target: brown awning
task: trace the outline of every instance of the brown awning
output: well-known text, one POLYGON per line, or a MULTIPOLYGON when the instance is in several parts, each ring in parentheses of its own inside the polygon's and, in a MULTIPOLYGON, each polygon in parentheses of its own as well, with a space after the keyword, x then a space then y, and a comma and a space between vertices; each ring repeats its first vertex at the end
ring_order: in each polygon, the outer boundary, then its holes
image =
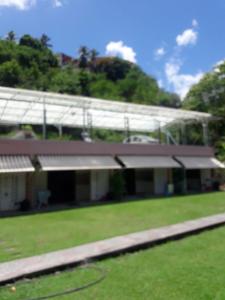
POLYGON ((126 168, 179 168, 181 167, 178 162, 175 161, 172 157, 168 156, 118 156, 119 160, 124 164, 126 168))
POLYGON ((222 163, 214 157, 192 157, 180 156, 176 156, 176 158, 185 168, 186 169, 210 169, 223 168, 225 167, 223 163, 222 163))
POLYGON ((114 159, 113 157, 109 156, 61 156, 55 155, 57 156, 38 156, 38 159, 40 163, 42 171, 73 170, 85 170, 110 169, 120 169, 121 167, 114 159))
POLYGON ((35 170, 28 156, 7 156, 4 155, 0 156, 0 173, 10 173, 29 172, 34 172, 35 170))

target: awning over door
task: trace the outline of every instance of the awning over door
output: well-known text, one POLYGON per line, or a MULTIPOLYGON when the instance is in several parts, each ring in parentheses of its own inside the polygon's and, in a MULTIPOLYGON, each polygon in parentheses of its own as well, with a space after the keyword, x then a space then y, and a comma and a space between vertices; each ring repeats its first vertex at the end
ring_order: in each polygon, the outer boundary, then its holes
POLYGON ((185 168, 186 169, 208 169, 223 168, 225 167, 224 164, 217 160, 216 158, 212 157, 193 157, 177 156, 176 158, 185 168))
POLYGON ((171 157, 163 156, 118 156, 119 160, 124 164, 126 168, 178 168, 182 167, 171 157))
POLYGON ((0 173, 10 173, 29 172, 34 172, 35 170, 28 156, 2 156, 4 155, 0 156, 0 173))
POLYGON ((55 155, 57 156, 38 156, 38 159, 40 163, 41 167, 43 171, 77 170, 88 170, 115 169, 119 169, 122 167, 110 156, 59 156, 55 155))

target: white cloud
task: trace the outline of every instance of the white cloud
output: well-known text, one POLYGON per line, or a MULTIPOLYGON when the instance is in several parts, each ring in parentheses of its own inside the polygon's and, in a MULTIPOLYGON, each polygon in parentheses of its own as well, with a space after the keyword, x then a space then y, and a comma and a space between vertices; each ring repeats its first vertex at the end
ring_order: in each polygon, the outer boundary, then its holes
POLYGON ((213 68, 214 72, 219 73, 220 71, 220 66, 225 63, 225 59, 223 59, 217 62, 217 63, 213 65, 213 68))
POLYGON ((118 56, 123 58, 124 59, 133 63, 135 63, 137 62, 136 58, 136 54, 133 48, 126 46, 123 41, 114 42, 112 41, 106 45, 106 54, 112 56, 118 56))
POLYGON ((223 59, 219 61, 213 66, 217 67, 221 65, 225 62, 225 59, 223 59))
POLYGON ((25 10, 30 8, 32 6, 36 4, 36 0, 0 0, 0 6, 7 7, 14 7, 21 10, 25 10))
POLYGON ((182 65, 181 61, 176 60, 172 60, 168 62, 167 62, 165 66, 165 74, 168 81, 173 87, 175 92, 180 95, 181 99, 184 99, 192 85, 197 84, 202 78, 204 74, 201 72, 199 72, 193 75, 189 74, 184 74, 180 73, 180 70, 182 65))
POLYGON ((159 87, 162 88, 163 88, 164 84, 163 85, 163 81, 164 80, 160 79, 157 81, 159 87))
POLYGON ((155 59, 159 59, 163 57, 166 53, 166 49, 165 51, 164 47, 162 47, 157 49, 156 48, 154 55, 155 53, 155 59))
POLYGON ((192 22, 192 26, 194 27, 198 27, 198 25, 199 25, 197 20, 195 19, 193 19, 192 22))
POLYGON ((62 1, 60 0, 53 0, 53 6, 56 7, 62 7, 63 5, 62 1))
POLYGON ((170 59, 167 62, 164 67, 165 76, 168 83, 171 88, 182 98, 183 100, 192 86, 200 81, 204 75, 204 73, 200 71, 194 74, 190 74, 182 73, 181 70, 183 63, 182 55, 183 47, 190 45, 196 45, 198 38, 198 33, 197 29, 199 26, 197 19, 192 19, 192 28, 187 29, 182 32, 184 33, 179 34, 176 38, 177 47, 174 48, 174 52, 170 59))
MULTIPOLYGON (((37 4, 37 0, 0 0, 0 7, 13 7, 20 10, 25 10, 29 9, 35 5, 37 4)), ((63 4, 63 0, 51 0, 53 7, 61 7, 63 4)))
POLYGON ((193 29, 186 29, 184 32, 176 37, 176 41, 178 46, 183 46, 192 45, 190 44, 195 45, 197 42, 198 36, 198 32, 193 29))

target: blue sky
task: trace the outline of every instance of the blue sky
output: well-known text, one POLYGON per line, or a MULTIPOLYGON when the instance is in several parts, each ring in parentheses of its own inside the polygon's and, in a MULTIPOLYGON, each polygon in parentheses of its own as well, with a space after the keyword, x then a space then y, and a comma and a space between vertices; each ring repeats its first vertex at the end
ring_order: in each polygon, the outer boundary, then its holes
POLYGON ((223 34, 225 26, 225 20, 224 16, 225 6, 225 0, 182 0, 132 0, 115 0, 111 1, 103 0, 0 0, 0 36, 4 37, 8 31, 14 30, 18 37, 26 33, 39 37, 42 33, 46 33, 52 39, 53 49, 58 52, 62 52, 75 56, 80 45, 86 45, 91 48, 96 48, 101 55, 118 55, 124 58, 137 63, 149 74, 153 75, 164 88, 179 93, 183 98, 191 85, 199 81, 205 72, 210 71, 217 62, 225 59, 225 39, 223 34))

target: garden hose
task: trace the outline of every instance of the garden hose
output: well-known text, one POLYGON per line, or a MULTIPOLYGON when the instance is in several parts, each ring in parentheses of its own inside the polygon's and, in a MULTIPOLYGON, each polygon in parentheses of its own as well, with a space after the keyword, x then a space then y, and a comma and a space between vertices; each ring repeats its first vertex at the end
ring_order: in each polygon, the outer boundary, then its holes
POLYGON ((99 277, 95 280, 81 286, 70 289, 56 293, 43 296, 35 298, 30 298, 26 300, 45 300, 54 298, 71 294, 78 292, 91 287, 103 281, 106 277, 106 271, 99 267, 93 266, 93 265, 91 266, 86 266, 85 269, 93 269, 95 270, 100 274, 99 277))

